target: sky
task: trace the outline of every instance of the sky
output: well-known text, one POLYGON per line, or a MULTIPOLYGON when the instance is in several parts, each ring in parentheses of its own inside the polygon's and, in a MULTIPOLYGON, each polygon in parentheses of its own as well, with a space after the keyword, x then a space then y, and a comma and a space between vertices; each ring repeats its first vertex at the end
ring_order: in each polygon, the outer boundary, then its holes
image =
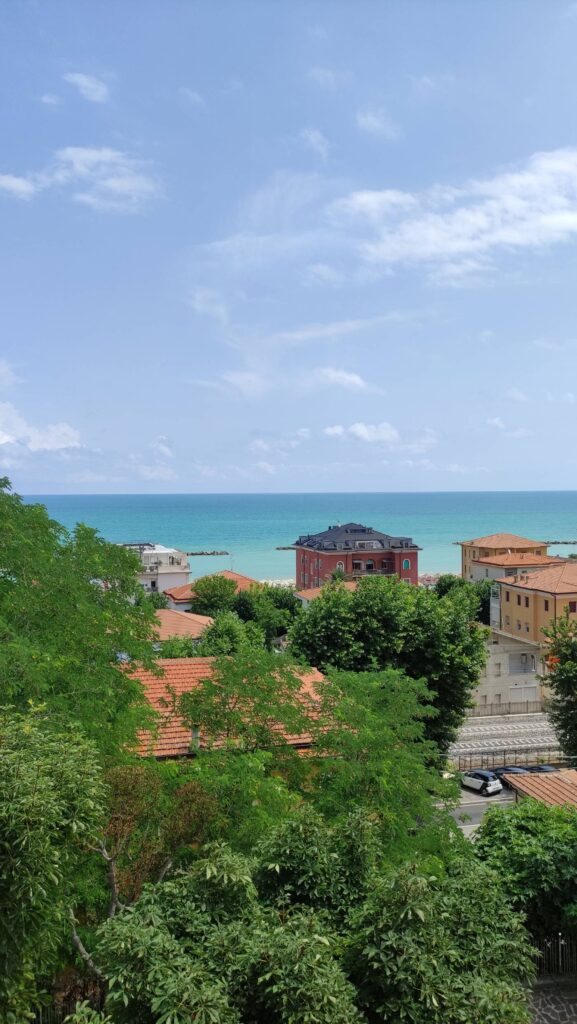
POLYGON ((558 0, 315 0, 155 0, 15 0, 0 5, 0 467, 21 493, 401 491, 573 489, 577 486, 577 114, 577 2, 558 0))

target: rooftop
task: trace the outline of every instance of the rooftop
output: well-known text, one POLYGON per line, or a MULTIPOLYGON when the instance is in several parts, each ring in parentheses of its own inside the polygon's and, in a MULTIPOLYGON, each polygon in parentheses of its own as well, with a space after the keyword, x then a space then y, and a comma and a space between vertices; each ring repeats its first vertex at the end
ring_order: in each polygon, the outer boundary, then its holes
POLYGON ((163 545, 149 542, 129 542, 127 543, 122 543, 120 546, 131 549, 137 549, 141 552, 145 551, 149 553, 166 554, 184 554, 179 550, 172 547, 167 547, 163 545))
POLYGON ((531 797, 550 806, 569 805, 577 806, 577 769, 567 769, 548 773, 507 774, 503 776, 514 791, 522 795, 531 797))
MULTIPOLYGON (((317 587, 301 590, 296 592, 295 596, 302 600, 309 601, 313 600, 319 597, 324 590, 324 586, 322 587, 317 587)), ((357 581, 344 581, 339 584, 340 586, 347 590, 352 592, 356 590, 358 585, 357 581)))
POLYGON ((326 551, 369 550, 389 550, 394 549, 417 548, 411 538, 388 535, 358 523, 346 523, 348 524, 331 526, 327 530, 314 534, 301 535, 295 542, 294 546, 326 551))
POLYGON ((513 550, 534 547, 546 546, 548 542, 537 540, 532 540, 516 535, 509 533, 498 533, 474 539, 456 542, 463 546, 469 546, 493 548, 504 548, 513 550))
POLYGON ((206 628, 213 623, 213 619, 207 616, 167 609, 158 609, 155 614, 160 642, 176 636, 180 636, 196 638, 200 637, 206 628))
POLYGON ((492 555, 474 560, 475 564, 503 566, 504 567, 540 566, 553 565, 557 564, 563 560, 559 556, 534 554, 534 553, 523 551, 519 551, 498 555, 492 555))
MULTIPOLYGON (((136 668, 135 675, 142 683, 150 705, 160 714, 160 722, 156 734, 142 733, 140 737, 140 753, 144 756, 153 756, 163 758, 183 757, 191 753, 192 732, 189 726, 183 722, 173 709, 174 700, 189 692, 212 675, 212 658, 184 658, 180 659, 159 659, 157 664, 164 672, 163 677, 158 677, 148 670, 136 668)), ((318 700, 314 685, 325 678, 317 669, 306 671, 298 670, 303 683, 302 700, 318 700)), ((298 736, 284 736, 283 740, 293 746, 303 746, 310 744, 312 737, 308 735, 298 736)))
MULTIPOLYGON (((235 572, 231 570, 222 570, 209 576, 221 576, 234 581, 236 585, 236 592, 238 593, 259 585, 259 581, 235 572)), ((186 603, 191 601, 194 595, 194 585, 198 579, 189 583, 181 586, 168 589, 165 592, 173 601, 186 603)))
POLYGON ((524 589, 540 591, 550 594, 577 594, 577 560, 561 560, 558 564, 524 575, 518 575, 500 578, 497 582, 524 589))

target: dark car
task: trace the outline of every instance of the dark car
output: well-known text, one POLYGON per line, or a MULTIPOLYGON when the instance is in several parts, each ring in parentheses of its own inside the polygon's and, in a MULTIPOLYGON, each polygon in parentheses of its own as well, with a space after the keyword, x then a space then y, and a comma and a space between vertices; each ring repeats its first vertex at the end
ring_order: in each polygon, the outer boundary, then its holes
POLYGON ((534 764, 532 765, 528 765, 526 770, 530 773, 550 773, 560 771, 559 767, 557 767, 547 764, 534 764))
POLYGON ((528 774, 527 768, 516 765, 505 765, 493 769, 494 774, 498 777, 504 786, 510 788, 508 781, 502 777, 506 774, 515 775, 528 774))

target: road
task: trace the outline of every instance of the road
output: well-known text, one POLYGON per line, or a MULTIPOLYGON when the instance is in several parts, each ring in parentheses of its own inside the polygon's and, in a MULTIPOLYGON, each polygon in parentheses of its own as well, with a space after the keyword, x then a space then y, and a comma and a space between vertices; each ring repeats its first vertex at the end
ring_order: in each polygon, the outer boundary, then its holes
POLYGON ((459 806, 449 813, 457 822, 465 836, 471 836, 479 826, 487 810, 491 807, 497 806, 506 808, 513 806, 515 799, 514 794, 510 791, 505 789, 500 793, 493 796, 485 797, 479 795, 474 791, 463 789, 459 806), (463 821, 464 816, 467 820, 463 821))

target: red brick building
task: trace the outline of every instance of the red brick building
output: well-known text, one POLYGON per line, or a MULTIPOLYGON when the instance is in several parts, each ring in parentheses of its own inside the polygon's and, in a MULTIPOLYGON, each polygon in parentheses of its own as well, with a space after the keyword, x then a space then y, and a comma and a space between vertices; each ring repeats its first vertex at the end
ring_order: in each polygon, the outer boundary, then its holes
POLYGON ((418 548, 411 538, 387 535, 361 524, 350 523, 331 527, 320 533, 300 536, 294 545, 296 552, 296 589, 300 590, 322 586, 336 569, 343 571, 347 579, 354 580, 368 575, 395 576, 414 584, 418 584, 418 548))

